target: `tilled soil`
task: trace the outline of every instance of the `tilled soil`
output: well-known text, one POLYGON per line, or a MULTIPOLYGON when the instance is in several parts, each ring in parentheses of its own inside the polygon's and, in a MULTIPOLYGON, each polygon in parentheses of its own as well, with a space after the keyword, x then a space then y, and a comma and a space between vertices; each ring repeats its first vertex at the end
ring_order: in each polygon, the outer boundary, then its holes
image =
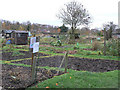
MULTIPOLYGON (((68 67, 69 69, 78 70, 80 71, 81 70, 95 72, 106 72, 116 70, 120 70, 120 68, 117 67, 120 65, 120 61, 110 60, 93 59, 80 58, 74 57, 69 57, 68 60, 68 67)), ((40 58, 38 61, 38 65, 41 66, 57 67, 59 67, 63 58, 63 56, 53 56, 55 57, 40 58)), ((15 63, 22 63, 26 64, 31 65, 31 60, 22 60, 24 61, 12 62, 15 63)), ((65 63, 65 61, 62 66, 62 67, 66 66, 64 65, 65 63)))
MULTIPOLYGON (((33 85, 31 77, 31 69, 30 67, 26 67, 11 65, 3 64, 2 67, 2 84, 3 90, 5 89, 5 90, 9 89, 13 89, 13 90, 22 88, 22 90, 32 85, 33 85)), ((41 68, 37 69, 37 76, 36 81, 42 82, 43 81, 47 79, 51 78, 56 75, 57 71, 54 70, 40 69, 41 68)), ((64 73, 60 71, 59 74, 59 75, 64 74, 64 73)))
MULTIPOLYGON (((9 60, 7 61, 12 60, 20 59, 27 58, 31 58, 32 57, 32 53, 28 51, 19 51, 20 53, 24 53, 26 55, 13 56, 12 57, 13 52, 4 52, 3 50, 2 55, 2 60, 9 60)), ((39 56, 48 56, 45 54, 39 53, 39 56)))

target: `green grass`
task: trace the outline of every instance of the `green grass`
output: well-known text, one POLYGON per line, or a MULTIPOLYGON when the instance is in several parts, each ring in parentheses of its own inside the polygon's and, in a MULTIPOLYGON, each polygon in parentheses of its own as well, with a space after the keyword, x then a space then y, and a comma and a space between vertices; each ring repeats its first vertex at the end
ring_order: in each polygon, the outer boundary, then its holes
MULTIPOLYGON (((97 55, 87 55, 73 54, 68 54, 68 56, 82 58, 95 59, 99 59, 112 60, 120 61, 120 59, 117 59, 119 58, 115 56, 111 56, 97 55)), ((60 55, 66 55, 63 53, 54 53, 50 51, 38 51, 45 54, 58 55, 62 56, 60 55)))
POLYGON ((25 55, 24 53, 20 53, 19 51, 15 51, 12 53, 12 57, 13 56, 25 55))
POLYGON ((40 83, 39 83, 35 86, 29 88, 26 90, 31 90, 32 88, 36 88, 36 86, 39 88, 46 88, 47 86, 51 88, 118 88, 118 73, 117 69, 116 71, 107 72, 103 73, 99 73, 84 71, 79 71, 69 70, 69 73, 67 73, 63 75, 59 76, 55 76, 54 78, 46 80, 40 83), (58 86, 56 86, 56 83, 58 83, 58 86), (71 76, 71 80, 70 78, 71 76))

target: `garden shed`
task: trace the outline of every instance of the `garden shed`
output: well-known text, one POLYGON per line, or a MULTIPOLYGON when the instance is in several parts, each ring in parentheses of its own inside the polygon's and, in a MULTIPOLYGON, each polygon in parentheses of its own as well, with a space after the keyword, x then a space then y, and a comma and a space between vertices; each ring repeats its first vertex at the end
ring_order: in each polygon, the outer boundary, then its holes
POLYGON ((7 40, 7 38, 11 38, 11 33, 16 30, 2 30, 2 37, 3 35, 5 39, 6 38, 7 40))
POLYGON ((18 45, 24 45, 28 44, 28 32, 26 31, 13 31, 11 35, 11 36, 13 39, 12 38, 12 43, 18 45))

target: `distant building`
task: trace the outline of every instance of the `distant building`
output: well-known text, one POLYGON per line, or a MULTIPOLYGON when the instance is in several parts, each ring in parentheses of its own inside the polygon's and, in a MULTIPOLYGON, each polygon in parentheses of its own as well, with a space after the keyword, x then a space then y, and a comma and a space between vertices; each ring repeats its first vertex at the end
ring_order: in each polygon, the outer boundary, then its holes
POLYGON ((120 28, 115 30, 112 32, 112 34, 114 38, 120 38, 120 28))

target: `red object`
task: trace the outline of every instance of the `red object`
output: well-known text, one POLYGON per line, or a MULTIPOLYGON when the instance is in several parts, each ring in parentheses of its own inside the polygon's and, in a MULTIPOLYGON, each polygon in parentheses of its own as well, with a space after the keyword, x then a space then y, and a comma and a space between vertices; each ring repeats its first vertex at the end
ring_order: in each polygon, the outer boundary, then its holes
POLYGON ((56 86, 58 86, 58 83, 56 83, 56 86))
POLYGON ((45 88, 50 88, 48 86, 45 88))

